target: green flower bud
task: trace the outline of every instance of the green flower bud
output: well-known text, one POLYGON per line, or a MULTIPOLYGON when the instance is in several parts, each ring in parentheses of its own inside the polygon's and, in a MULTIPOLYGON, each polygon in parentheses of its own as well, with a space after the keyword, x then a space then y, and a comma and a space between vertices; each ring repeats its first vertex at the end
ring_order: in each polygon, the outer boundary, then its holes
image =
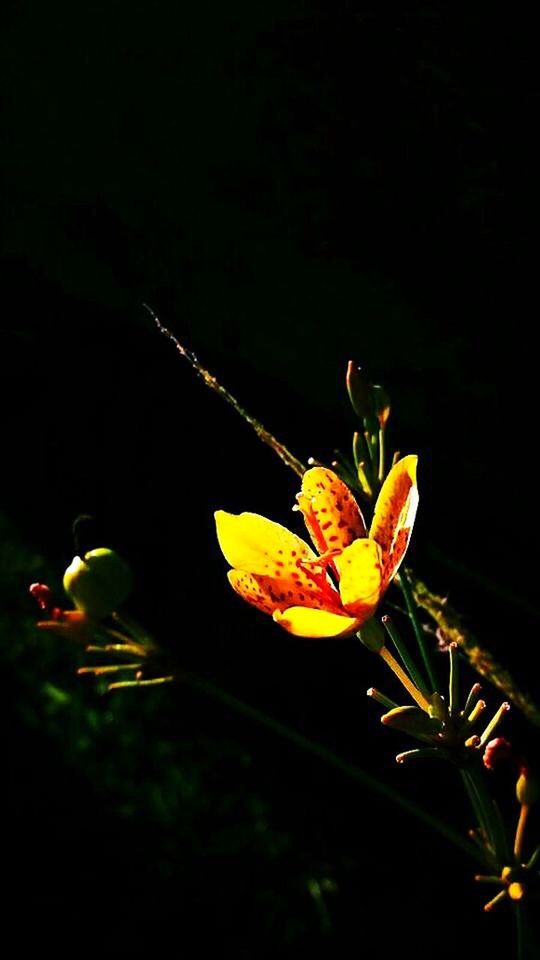
POLYGON ((362 419, 372 417, 374 411, 370 385, 364 376, 359 366, 352 361, 349 361, 346 376, 346 384, 349 397, 351 404, 356 415, 362 419))
POLYGON ((406 706, 396 707, 381 717, 381 723, 386 726, 396 729, 422 740, 432 741, 442 727, 441 722, 435 718, 431 718, 422 710, 417 707, 412 706, 406 706))
POLYGON ((523 767, 516 784, 516 795, 517 799, 520 804, 530 806, 538 800, 540 791, 538 781, 532 776, 527 768, 523 767))
POLYGON ((390 400, 384 388, 379 385, 372 385, 372 394, 375 413, 379 422, 380 429, 384 429, 388 420, 391 411, 390 400))
POLYGON ((429 715, 437 720, 444 721, 447 719, 448 711, 443 697, 436 691, 429 699, 429 715))
POLYGON ((117 553, 107 548, 97 548, 85 554, 83 558, 76 556, 65 572, 63 581, 64 589, 78 609, 94 619, 100 619, 112 613, 128 597, 132 587, 132 576, 129 567, 117 553))

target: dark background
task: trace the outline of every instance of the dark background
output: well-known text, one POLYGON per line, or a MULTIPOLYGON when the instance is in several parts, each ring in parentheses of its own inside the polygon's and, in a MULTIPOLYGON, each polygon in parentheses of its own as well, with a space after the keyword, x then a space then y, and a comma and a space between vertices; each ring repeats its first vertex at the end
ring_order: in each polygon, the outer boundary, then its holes
MULTIPOLYGON (((483 918, 470 864, 415 823, 356 786, 191 691, 133 692, 114 704, 74 677, 78 654, 42 637, 22 644, 17 617, 33 617, 25 582, 47 567, 58 577, 73 553, 70 524, 83 511, 97 518, 88 546, 112 544, 131 561, 138 585, 131 608, 184 664, 374 772, 465 829, 469 819, 450 771, 392 768, 393 753, 407 744, 380 728, 364 688, 385 682, 378 665, 352 641, 314 643, 292 640, 229 593, 213 530, 213 509, 254 510, 289 525, 297 480, 215 396, 206 391, 149 321, 144 300, 298 457, 332 459, 335 446, 347 449, 353 424, 344 389, 345 362, 355 357, 393 396, 392 445, 420 455, 421 506, 411 559, 437 590, 449 593, 472 627, 537 695, 536 653, 537 391, 538 68, 535 34, 525 12, 479 3, 461 11, 443 3, 119 3, 11 3, 5 23, 4 272, 0 357, 3 422, 2 510, 7 519, 5 648, 10 692, 9 791, 15 854, 5 870, 14 894, 9 916, 23 941, 185 953, 189 937, 251 957, 274 951, 361 950, 377 941, 381 957, 421 941, 443 957, 512 941, 509 916, 483 918), (314 880, 324 886, 324 906, 310 893, 314 880)), ((515 719, 515 737, 528 736, 515 719)))

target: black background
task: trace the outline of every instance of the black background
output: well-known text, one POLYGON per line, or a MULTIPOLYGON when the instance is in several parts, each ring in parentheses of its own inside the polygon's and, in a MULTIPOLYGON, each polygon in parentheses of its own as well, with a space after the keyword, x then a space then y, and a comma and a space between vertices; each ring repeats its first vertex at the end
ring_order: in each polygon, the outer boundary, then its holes
MULTIPOLYGON (((436 3, 120 3, 12 3, 3 36, 7 80, 2 158, 5 203, 0 385, 3 415, 2 507, 17 531, 59 570, 72 558, 71 522, 80 511, 96 516, 92 546, 109 543, 131 560, 138 584, 131 608, 186 665, 379 774, 464 827, 468 819, 450 772, 391 768, 400 739, 381 732, 364 688, 384 681, 379 667, 350 640, 317 644, 290 638, 230 594, 213 532, 213 509, 253 510, 290 525, 297 480, 193 374, 155 329, 141 304, 146 301, 255 414, 302 458, 331 459, 336 445, 346 450, 353 424, 344 389, 345 362, 353 356, 392 394, 393 445, 420 455, 420 509, 411 560, 440 592, 447 591, 477 632, 537 694, 536 656, 537 382, 538 71, 534 29, 524 10, 436 3)), ((187 764, 196 766, 201 737, 220 772, 205 782, 206 830, 223 789, 241 809, 245 774, 220 748, 230 743, 250 756, 249 788, 264 798, 275 833, 289 837, 286 857, 261 854, 242 833, 242 816, 231 847, 208 858, 203 838, 181 833, 167 874, 151 868, 164 858, 142 813, 135 832, 108 805, 106 790, 90 800, 84 769, 74 773, 60 746, 21 724, 12 738, 15 835, 23 845, 12 914, 23 931, 27 914, 59 948, 87 939, 128 950, 156 946, 181 953, 190 934, 255 957, 268 950, 362 949, 378 940, 381 957, 421 941, 442 956, 503 942, 509 917, 483 919, 469 864, 424 830, 343 779, 193 694, 174 691, 152 715, 138 750, 147 759, 159 730, 194 747, 187 764), (330 931, 299 881, 289 904, 286 882, 316 872, 334 877, 337 891, 329 895, 330 931), (121 849, 113 868, 99 857, 100 837, 121 849)), ((168 833, 178 835, 181 805, 168 833)))

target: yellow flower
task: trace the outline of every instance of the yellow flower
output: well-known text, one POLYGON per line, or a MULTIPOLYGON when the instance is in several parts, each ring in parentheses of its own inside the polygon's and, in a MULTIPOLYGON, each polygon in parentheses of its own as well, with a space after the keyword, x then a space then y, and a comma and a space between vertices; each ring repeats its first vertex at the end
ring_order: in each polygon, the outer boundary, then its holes
POLYGON ((333 471, 322 467, 311 468, 302 477, 302 489, 296 498, 317 553, 303 540, 281 525, 254 513, 233 515, 221 510, 215 513, 218 540, 224 556, 231 566, 228 578, 234 590, 248 602, 268 614, 292 635, 315 638, 345 636, 355 632, 371 617, 402 561, 408 546, 418 503, 416 476, 417 456, 406 456, 396 463, 386 478, 377 500, 369 535, 359 508, 350 490, 333 471))

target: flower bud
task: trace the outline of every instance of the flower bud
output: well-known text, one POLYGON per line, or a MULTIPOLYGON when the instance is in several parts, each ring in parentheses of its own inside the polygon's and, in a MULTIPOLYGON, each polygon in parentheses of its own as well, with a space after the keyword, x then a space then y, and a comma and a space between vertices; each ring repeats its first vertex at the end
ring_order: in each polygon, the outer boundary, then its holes
POLYGON ((484 766, 489 770, 493 770, 502 762, 508 761, 513 759, 512 747, 509 741, 503 737, 498 737, 489 741, 486 746, 483 757, 484 766))
POLYGON ((442 722, 447 720, 448 716, 448 710, 444 698, 436 691, 429 699, 429 715, 437 720, 442 722))
POLYGON ((516 795, 517 799, 520 804, 529 806, 537 801, 540 794, 538 782, 531 774, 527 767, 523 766, 521 772, 516 784, 516 795))
POLYGON ((381 717, 381 723, 386 726, 396 729, 422 740, 432 740, 442 728, 441 722, 435 718, 431 718, 422 710, 414 706, 401 706, 393 709, 381 717))
POLYGON ((95 619, 99 619, 109 615, 125 600, 131 591, 132 579, 129 567, 117 553, 107 548, 97 548, 85 554, 83 558, 76 556, 65 572, 63 582, 65 591, 80 611, 95 619))
POLYGON ((39 608, 42 612, 46 612, 50 610, 52 606, 52 594, 50 589, 47 585, 39 583, 32 583, 29 588, 29 592, 36 602, 39 608))
POLYGON ((349 397, 351 404, 356 415, 362 419, 372 417, 374 411, 370 385, 364 376, 359 366, 353 361, 349 361, 346 376, 346 384, 349 397))
POLYGON ((373 385, 371 389, 372 391, 373 403, 375 414, 379 422, 380 429, 384 429, 390 416, 391 409, 390 400, 387 393, 381 385, 373 385))

